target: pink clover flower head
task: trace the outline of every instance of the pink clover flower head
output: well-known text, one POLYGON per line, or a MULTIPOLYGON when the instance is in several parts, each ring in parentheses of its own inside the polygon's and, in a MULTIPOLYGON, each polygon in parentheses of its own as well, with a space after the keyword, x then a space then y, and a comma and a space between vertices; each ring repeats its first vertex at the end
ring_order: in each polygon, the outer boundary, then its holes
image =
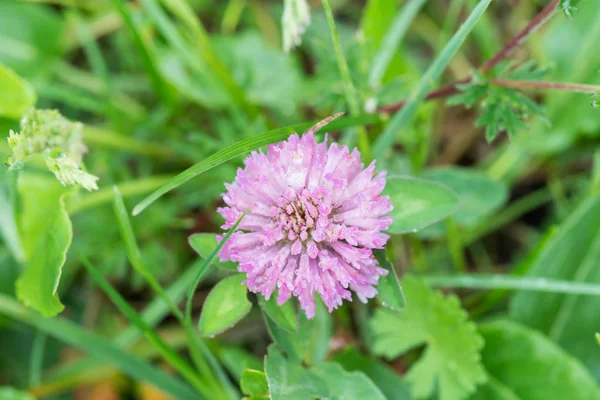
POLYGON ((248 208, 248 213, 220 252, 221 261, 229 260, 239 263, 238 270, 247 274, 245 283, 253 293, 262 293, 267 300, 278 289, 277 303, 281 305, 293 295, 297 297, 308 318, 315 316, 315 291, 319 294, 330 312, 342 304, 343 299, 351 301, 352 290, 363 303, 377 294, 376 286, 380 276, 387 274, 387 270, 379 267, 372 250, 383 248, 390 236, 382 232, 390 226, 392 219, 386 215, 393 209, 389 197, 380 195, 386 183, 385 172, 375 173, 375 162, 364 168, 358 151, 336 144, 318 143, 313 135, 318 126, 301 136, 293 134, 285 141, 269 146, 266 154, 261 151, 253 152, 245 161, 245 168, 239 169, 233 183, 225 185, 227 192, 222 196, 227 206, 217 210, 225 219, 224 229, 230 229, 248 208))

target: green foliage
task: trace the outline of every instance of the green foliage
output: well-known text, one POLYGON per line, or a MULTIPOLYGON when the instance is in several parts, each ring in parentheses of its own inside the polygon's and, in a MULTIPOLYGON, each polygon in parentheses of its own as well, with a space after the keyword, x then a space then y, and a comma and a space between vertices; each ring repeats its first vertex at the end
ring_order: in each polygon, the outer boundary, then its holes
MULTIPOLYGON (((456 193, 460 201, 457 210, 452 216, 453 222, 459 227, 465 229, 473 228, 483 222, 501 208, 508 201, 508 189, 506 183, 492 180, 485 172, 463 167, 438 167, 423 171, 422 178, 443 184, 456 193)), ((442 236, 446 230, 443 223, 437 223, 420 231, 418 235, 429 238, 433 237, 438 238, 442 236)))
POLYGON ((394 220, 388 231, 398 234, 414 232, 445 218, 455 212, 459 203, 457 196, 449 189, 441 184, 419 179, 404 177, 389 177, 383 194, 389 196, 394 208, 390 215, 394 220))
POLYGON ((333 322, 331 316, 320 299, 316 299, 316 313, 313 319, 309 320, 303 312, 298 313, 298 328, 296 332, 290 333, 276 323, 269 317, 265 316, 265 321, 269 332, 273 340, 277 345, 279 350, 285 353, 289 359, 302 362, 307 365, 313 365, 324 361, 329 351, 330 340, 333 333, 332 326, 333 322))
POLYGON ((13 154, 4 161, 13 169, 19 169, 28 161, 34 157, 41 156, 47 167, 63 185, 81 184, 86 190, 94 190, 98 189, 96 182, 98 178, 86 172, 82 166, 83 155, 87 150, 83 142, 82 124, 72 122, 63 117, 57 110, 38 110, 31 108, 25 114, 21 120, 20 132, 16 133, 11 130, 8 142, 13 154))
POLYGON ((187 400, 198 399, 198 395, 178 379, 142 360, 127 353, 110 341, 92 332, 85 330, 74 323, 64 319, 58 318, 47 319, 27 309, 9 297, 0 294, 0 313, 33 327, 51 336, 93 356, 98 360, 111 364, 127 375, 136 378, 143 382, 148 382, 178 399, 187 400))
POLYGON ((17 281, 16 290, 18 298, 27 306, 36 310, 46 317, 53 316, 62 311, 64 307, 58 296, 58 286, 61 275, 61 271, 66 259, 66 255, 72 240, 72 228, 70 219, 65 209, 64 198, 68 191, 56 182, 37 175, 23 174, 19 177, 18 186, 18 192, 22 203, 18 223, 21 241, 26 259, 26 269, 17 281))
POLYGON ((376 384, 388 400, 407 400, 411 399, 409 388, 396 372, 384 363, 374 358, 360 354, 355 348, 348 348, 335 355, 334 360, 342 366, 347 371, 358 371, 362 372, 376 384))
POLYGON ((35 400, 35 397, 25 392, 19 391, 16 389, 9 387, 4 386, 0 388, 0 399, 7 400, 35 400))
POLYGON ((245 369, 242 374, 240 384, 243 393, 250 396, 253 399, 260 399, 258 398, 269 399, 268 395, 269 391, 268 385, 265 373, 261 371, 250 369, 245 369))
POLYGON ((385 269, 389 272, 387 275, 380 278, 378 286, 378 293, 377 297, 382 305, 394 310, 401 309, 405 306, 405 301, 403 292, 394 266, 388 259, 385 253, 385 250, 374 250, 374 255, 377 260, 380 267, 385 269))
POLYGON ((277 305, 277 297, 274 293, 268 301, 261 295, 257 296, 259 304, 262 309, 269 318, 282 329, 288 332, 293 333, 297 332, 298 328, 298 322, 292 301, 288 301, 282 305, 277 305))
POLYGON ((564 399, 581 400, 600 398, 600 388, 580 361, 575 359, 543 335, 516 323, 508 321, 499 321, 485 324, 479 328, 485 342, 482 354, 483 362, 490 377, 488 383, 480 388, 474 399, 497 400, 560 400, 564 399))
POLYGON ((54 67, 59 61, 64 49, 64 42, 65 24, 63 19, 48 6, 34 6, 21 2, 13 2, 9 1, 0 3, 0 35, 3 39, 3 45, 0 49, 0 61, 24 78, 47 78, 52 72, 54 67))
MULTIPOLYGON (((600 354, 592 338, 600 322, 600 316, 597 311, 600 306, 599 297, 594 297, 549 293, 520 292, 512 298, 510 310, 512 318, 526 325, 548 334, 550 338, 563 346, 569 352, 584 362, 596 378, 600 377, 600 354)), ((597 221, 600 221, 600 197, 596 194, 583 202, 564 222, 557 233, 544 246, 534 259, 527 275, 531 277, 545 277, 576 282, 600 283, 600 271, 597 267, 600 256, 600 238, 597 221)))
POLYGON ((377 158, 382 156, 386 150, 392 146, 399 131, 404 128, 414 117, 419 106, 424 100, 435 81, 437 81, 446 67, 450 60, 456 53, 465 40, 468 35, 475 26, 491 2, 491 0, 482 0, 471 13, 464 23, 449 41, 424 74, 419 82, 410 99, 400 112, 396 113, 392 119, 386 126, 382 134, 375 142, 373 148, 373 155, 377 158))
POLYGON ((531 99, 514 89, 496 85, 484 76, 476 73, 473 82, 457 85, 461 92, 453 97, 447 103, 451 105, 463 104, 470 109, 475 103, 480 102, 480 115, 475 124, 479 127, 485 127, 485 136, 488 142, 492 142, 501 132, 506 132, 511 139, 521 130, 525 129, 528 125, 523 121, 533 115, 542 117, 546 116, 541 107, 531 99))
MULTIPOLYGON (((190 236, 188 239, 190 246, 199 254, 202 259, 207 259, 216 248, 218 244, 217 235, 209 233, 198 233, 190 236)), ((235 271, 237 269, 237 265, 230 261, 221 261, 217 258, 212 261, 213 265, 220 268, 231 271, 235 271)))
POLYGON ((36 101, 36 95, 35 91, 29 83, 18 76, 16 73, 6 66, 0 63, 0 92, 3 94, 0 100, 0 117, 4 117, 16 119, 20 118, 28 108, 34 106, 36 101))
POLYGON ((265 368, 269 389, 270 399, 275 400, 283 399, 290 400, 303 400, 313 398, 325 398, 355 400, 363 399, 384 400, 384 396, 368 377, 359 371, 349 372, 345 371, 339 364, 330 362, 317 365, 309 369, 304 368, 299 362, 287 359, 272 345, 265 360, 265 368))
POLYGON ((560 2, 558 6, 558 8, 562 10, 569 20, 572 21, 575 14, 579 13, 579 9, 576 7, 579 2, 579 0, 560 0, 560 2))
POLYGON ((379 308, 369 324, 374 336, 373 352, 389 359, 393 359, 421 345, 427 346, 422 356, 411 368, 406 377, 414 397, 418 399, 427 398, 437 391, 442 400, 457 400, 466 398, 473 393, 478 385, 484 383, 487 378, 480 359, 480 352, 484 342, 477 332, 474 324, 467 319, 467 315, 460 305, 458 298, 453 296, 445 297, 440 293, 432 291, 421 281, 413 277, 408 277, 403 280, 403 287, 408 305, 403 310, 395 311, 379 308))
POLYGON ((201 334, 205 336, 213 336, 226 330, 232 327, 250 311, 252 305, 247 298, 247 287, 241 284, 245 279, 244 274, 236 274, 225 279, 218 283, 211 291, 205 301, 199 321, 199 329, 201 334))

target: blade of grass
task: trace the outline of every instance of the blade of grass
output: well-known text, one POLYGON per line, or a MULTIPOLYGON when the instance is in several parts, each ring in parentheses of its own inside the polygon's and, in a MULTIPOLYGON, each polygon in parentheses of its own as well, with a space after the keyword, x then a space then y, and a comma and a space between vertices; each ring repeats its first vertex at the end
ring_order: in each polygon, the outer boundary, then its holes
POLYGON ((160 73, 156 64, 156 63, 138 31, 133 16, 129 7, 123 0, 111 0, 112 3, 122 17, 125 24, 132 37, 135 46, 140 55, 143 64, 150 78, 153 87, 160 100, 168 105, 172 105, 173 102, 169 90, 160 73))
MULTIPOLYGON (((322 0, 322 4, 325 12, 333 44, 337 62, 343 84, 346 101, 350 110, 350 115, 358 115, 362 112, 359 102, 358 93, 353 83, 348 64, 343 51, 335 23, 333 14, 329 0, 322 0)), ((364 160, 370 160, 371 156, 370 143, 364 126, 360 125, 357 127, 358 133, 358 147, 362 154, 364 160)))
MULTIPOLYGON (((201 341, 192 338, 196 336, 191 326, 185 319, 183 314, 171 300, 154 276, 149 272, 142 258, 128 215, 123 199, 116 185, 114 188, 114 209, 119 225, 122 237, 126 245, 127 254, 131 264, 138 273, 140 273, 154 291, 163 301, 188 332, 191 332, 189 343, 190 350, 193 356, 194 363, 203 374, 204 379, 209 380, 210 389, 214 392, 223 390, 214 379, 208 379, 214 377, 220 367, 216 371, 212 370, 205 357, 208 350, 201 341)), ((139 319, 146 325, 143 319, 139 319)))
POLYGON ((446 288, 492 289, 533 291, 553 293, 561 293, 577 295, 581 295, 600 296, 600 284, 593 284, 543 278, 524 277, 503 275, 462 275, 460 276, 423 276, 425 282, 433 287, 446 288))
POLYGON ((157 280, 147 268, 142 258, 141 252, 138 245, 122 196, 117 186, 113 186, 114 200, 114 210, 119 226, 121 236, 125 244, 126 252, 129 260, 134 269, 143 277, 154 291, 165 303, 174 315, 179 321, 183 322, 183 314, 171 300, 157 280))
MULTIPOLYGON (((81 197, 71 198, 67 205, 68 213, 72 216, 82 211, 109 203, 114 199, 114 192, 112 187, 104 187, 97 191, 82 195, 81 197)), ((152 176, 125 182, 116 185, 124 198, 146 194, 160 187, 173 178, 173 175, 152 176)))
POLYGON ((36 386, 40 384, 41 380, 45 350, 47 336, 44 332, 37 331, 34 339, 31 351, 30 365, 29 380, 29 386, 32 387, 36 386))
MULTIPOLYGON (((203 267, 203 260, 198 260, 189 268, 185 269, 183 274, 165 291, 173 303, 178 303, 188 291, 189 283, 203 267)), ((141 318, 148 326, 153 327, 168 315, 169 309, 165 303, 161 298, 156 298, 149 303, 141 313, 141 318)), ((70 363, 52 373, 49 380, 51 382, 63 379, 72 373, 70 371, 79 371, 99 368, 98 360, 91 358, 71 362, 70 363)), ((130 326, 118 334, 113 341, 114 346, 121 349, 130 347, 143 336, 136 326, 130 326)))
POLYGON ((216 248, 204 262, 197 274, 192 284, 189 288, 187 294, 186 309, 185 313, 186 319, 192 326, 192 299, 202 278, 212 263, 215 257, 216 257, 232 234, 236 231, 239 225, 249 210, 246 210, 231 228, 227 232, 220 241, 216 248))
POLYGON ((383 77, 389 66, 392 59, 410 26, 413 21, 426 2, 426 0, 408 0, 398 12, 390 28, 384 37, 380 48, 374 57, 373 63, 369 72, 368 81, 370 87, 375 88, 379 87, 383 77))
MULTIPOLYGON (((134 207, 132 215, 137 216, 150 205, 165 194, 181 185, 191 179, 203 173, 228 161, 269 144, 275 143, 285 139, 290 135, 297 132, 303 132, 314 124, 312 123, 302 123, 266 132, 240 141, 217 152, 194 165, 176 176, 166 184, 153 192, 134 207)), ((381 121, 381 117, 373 115, 367 115, 347 118, 338 118, 321 131, 326 132, 366 123, 373 123, 381 121)))
POLYGON ((422 77, 417 87, 409 98, 405 106, 393 116, 392 120, 388 123, 380 137, 375 142, 373 148, 373 155, 375 159, 381 158, 386 150, 392 147, 399 131, 411 122, 418 108, 425 98, 433 85, 440 77, 450 60, 456 53, 464 41, 486 10, 492 0, 481 0, 477 6, 443 49, 422 77))
POLYGON ((77 325, 61 318, 45 318, 31 310, 27 309, 11 297, 0 293, 0 314, 5 315, 18 321, 34 327, 44 333, 92 355, 98 359, 113 365, 125 374, 133 378, 153 385, 178 399, 193 400, 198 399, 198 394, 178 379, 173 377, 145 362, 128 354, 109 341, 89 331, 82 329, 77 325))
POLYGON ((177 371, 200 393, 210 399, 211 393, 211 388, 202 380, 199 377, 191 366, 159 337, 155 330, 146 324, 143 320, 119 293, 106 281, 101 272, 97 269, 82 255, 80 255, 80 260, 95 281, 108 296, 118 309, 122 313, 134 324, 155 347, 167 362, 177 371))

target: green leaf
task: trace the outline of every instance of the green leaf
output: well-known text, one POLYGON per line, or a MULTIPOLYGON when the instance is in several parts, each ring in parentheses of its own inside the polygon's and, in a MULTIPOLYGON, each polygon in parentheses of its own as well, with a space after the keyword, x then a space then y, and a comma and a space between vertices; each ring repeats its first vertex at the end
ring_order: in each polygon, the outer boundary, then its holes
POLYGON ((0 63, 0 93, 2 93, 2 97, 0 97, 0 117, 19 119, 27 108, 34 106, 36 101, 36 93, 32 86, 26 81, 19 77, 16 73, 6 66, 0 63))
POLYGON ((16 287, 17 296, 25 305, 38 311, 44 316, 48 317, 56 315, 63 310, 64 306, 59 300, 57 291, 62 269, 66 259, 66 255, 72 240, 72 226, 64 204, 64 197, 69 191, 55 181, 31 174, 21 174, 18 181, 18 192, 22 205, 18 220, 21 241, 26 258, 26 269, 17 282, 16 287))
POLYGON ((265 300, 261 294, 257 296, 259 304, 262 309, 271 320, 284 330, 291 333, 297 332, 298 326, 297 316, 291 301, 287 301, 281 306, 277 304, 276 296, 274 293, 269 300, 265 300))
POLYGON ((474 399, 497 400, 509 399, 522 400, 583 400, 600 398, 600 388, 583 365, 542 334, 511 321, 497 321, 483 325, 479 328, 486 344, 482 353, 484 365, 490 376, 490 380, 488 384, 480 388, 474 399))
POLYGON ((380 300, 382 305, 394 310, 401 309, 405 306, 405 301, 403 292, 394 266, 388 259, 384 249, 374 249, 373 253, 379 264, 379 267, 386 269, 388 271, 388 275, 381 277, 377 288, 378 292, 377 298, 380 300))
POLYGON ((373 155, 375 159, 380 159, 386 150, 391 148, 401 130, 407 128, 407 126, 412 120, 418 108, 425 98, 434 83, 437 82, 447 65, 486 10, 492 0, 481 0, 436 58, 422 77, 418 85, 403 108, 393 116, 392 120, 388 123, 383 132, 375 142, 373 148, 373 155))
POLYGON ((270 346, 265 361, 265 368, 269 389, 270 399, 275 400, 301 400, 321 398, 334 399, 357 400, 369 399, 376 400, 383 400, 386 398, 377 387, 366 375, 359 371, 346 372, 339 364, 333 362, 321 363, 309 369, 305 369, 300 362, 286 359, 275 346, 270 346))
MULTIPOLYGON (((212 233, 197 233, 190 236, 188 239, 190 245, 203 259, 207 259, 216 248, 218 244, 217 235, 212 233)), ((214 266, 231 271, 237 271, 237 264, 231 261, 222 261, 215 259, 211 262, 214 266)))
POLYGON ((133 356, 124 351, 111 342, 89 331, 84 330, 76 324, 64 319, 58 318, 47 319, 27 309, 11 298, 0 294, 0 314, 8 316, 16 320, 32 326, 41 331, 67 344, 90 354, 100 361, 107 362, 115 366, 118 370, 135 379, 152 384, 177 399, 198 400, 198 394, 180 380, 133 356))
MULTIPOLYGON (((427 170, 421 176, 425 179, 444 184, 457 194, 461 202, 452 217, 455 224, 462 228, 472 228, 483 222, 506 203, 508 199, 508 186, 503 182, 491 180, 484 172, 472 169, 459 167, 441 167, 427 170)), ((446 229, 443 223, 437 223, 426 228, 419 232, 419 236, 430 238, 438 238, 444 235, 446 229)))
POLYGON ((415 398, 419 399, 431 397, 437 390, 441 400, 461 400, 474 392, 478 384, 485 382, 486 375, 480 361, 480 352, 484 342, 477 332, 474 324, 468 321, 467 313, 461 308, 458 298, 454 296, 444 297, 441 293, 432 291, 421 281, 413 277, 408 277, 403 280, 403 287, 407 302, 406 308, 399 311, 393 311, 382 308, 378 309, 370 324, 374 337, 373 352, 389 359, 393 359, 410 350, 425 344, 427 347, 421 358, 411 368, 406 377, 415 398))
POLYGON ((600 345, 600 333, 596 333, 595 335, 596 339, 600 345))
POLYGON ((327 310, 321 299, 317 297, 316 302, 315 318, 309 320, 303 311, 298 314, 298 331, 290 334, 279 326, 265 314, 265 319, 268 330, 275 343, 281 351, 285 352, 288 357, 293 360, 300 360, 307 365, 314 365, 324 361, 329 351, 329 344, 333 332, 332 328, 333 322, 330 314, 327 310))
POLYGON ((213 336, 230 328, 245 316, 250 310, 252 306, 247 297, 247 287, 241 283, 245 280, 244 274, 237 274, 224 279, 213 288, 206 299, 203 307, 199 322, 199 329, 201 334, 205 336, 213 336))
POLYGON ((239 347, 227 346, 219 347, 218 353, 219 361, 226 367, 228 371, 237 381, 241 380, 244 369, 259 370, 263 370, 263 360, 258 358, 253 354, 239 347))
POLYGON ((388 400, 410 400, 411 398, 408 385, 401 379, 400 375, 384 363, 376 359, 361 354, 354 348, 348 348, 334 355, 333 360, 340 364, 346 371, 358 371, 362 372, 375 383, 388 400))
POLYGON ((389 177, 383 195, 389 196, 394 208, 390 215, 394 220, 388 231, 395 234, 414 232, 443 219, 456 211, 459 202, 457 196, 448 188, 440 184, 424 180, 406 177, 389 177))
MULTIPOLYGON (((533 114, 545 118, 545 114, 539 105, 515 89, 493 85, 486 77, 476 74, 473 82, 456 86, 463 92, 449 98, 448 105, 464 104, 468 109, 481 99, 480 116, 475 122, 476 126, 485 128, 485 135, 488 142, 493 141, 500 132, 507 132, 510 138, 514 138, 518 131, 528 127, 524 120, 533 114)), ((515 72, 516 76, 527 76, 540 73, 532 72, 529 63, 515 72)))
POLYGON ((269 389, 269 393, 271 400, 303 400, 321 397, 325 397, 327 390, 325 382, 319 377, 307 370, 298 362, 292 361, 288 361, 278 349, 273 345, 268 348, 268 353, 265 359, 265 373, 267 378, 269 389))
MULTIPOLYGON (((557 293, 521 292, 513 297, 510 306, 511 317, 520 322, 544 333, 586 364, 596 379, 600 379, 600 355, 595 343, 591 339, 600 325, 600 296, 581 296, 557 293)), ((527 276, 532 278, 541 277, 578 283, 600 284, 600 269, 597 268, 600 257, 600 232, 597 225, 600 220, 600 196, 595 195, 582 203, 564 222, 557 233, 547 242, 532 263, 527 276)))
POLYGON ((20 391, 11 387, 0 387, 0 399, 5 400, 35 400, 35 397, 28 393, 20 391))
POLYGON ((325 381, 328 388, 328 394, 326 398, 336 399, 359 400, 367 399, 372 400, 386 400, 386 398, 376 385, 363 373, 359 371, 355 371, 349 372, 343 369, 339 364, 332 362, 327 362, 315 366, 311 368, 311 372, 325 381))
POLYGON ((242 374, 240 385, 241 389, 244 394, 256 397, 268 398, 269 389, 265 373, 261 371, 250 369, 245 369, 242 374))

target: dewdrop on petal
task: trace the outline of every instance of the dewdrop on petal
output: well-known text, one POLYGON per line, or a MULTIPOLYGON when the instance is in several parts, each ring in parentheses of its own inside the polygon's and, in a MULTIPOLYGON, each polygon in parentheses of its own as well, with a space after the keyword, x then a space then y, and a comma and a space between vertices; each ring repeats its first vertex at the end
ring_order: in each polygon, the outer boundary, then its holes
POLYGON ((310 24, 310 10, 306 0, 284 0, 284 10, 282 16, 282 24, 283 46, 285 52, 289 52, 301 44, 301 37, 302 35, 310 24))
POLYGON ((220 253, 221 261, 229 260, 239 263, 238 270, 247 274, 245 283, 252 292, 262 293, 267 300, 277 290, 277 301, 280 305, 295 295, 309 319, 315 316, 315 293, 321 297, 330 312, 342 304, 343 299, 350 301, 352 290, 363 303, 377 294, 376 286, 380 276, 388 274, 386 270, 379 267, 372 250, 384 248, 389 236, 382 232, 391 225, 393 219, 388 216, 393 207, 388 197, 380 195, 386 183, 385 172, 375 173, 375 162, 364 168, 358 150, 351 151, 345 146, 317 142, 314 134, 334 116, 315 126, 301 136, 294 134, 285 141, 269 146, 267 153, 253 152, 245 161, 245 168, 239 169, 233 183, 225 185, 227 192, 222 196, 227 206, 217 210, 225 219, 224 229, 230 229, 245 211, 249 211, 220 253))

